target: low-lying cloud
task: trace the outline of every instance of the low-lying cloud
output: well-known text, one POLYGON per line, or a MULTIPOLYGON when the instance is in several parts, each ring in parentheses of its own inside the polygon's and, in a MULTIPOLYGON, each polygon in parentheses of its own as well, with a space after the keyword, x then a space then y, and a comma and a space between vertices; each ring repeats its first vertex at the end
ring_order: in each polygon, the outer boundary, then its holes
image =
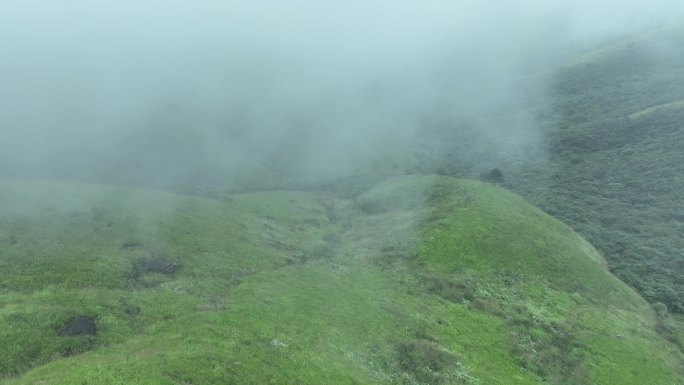
POLYGON ((265 164, 285 174, 312 177, 355 172, 391 148, 415 141, 431 123, 464 130, 473 143, 489 143, 505 152, 519 151, 538 139, 532 112, 525 110, 519 79, 553 68, 574 55, 608 41, 670 22, 683 12, 675 1, 655 1, 645 8, 641 2, 541 1, 362 1, 260 0, 248 1, 72 1, 6 0, 0 7, 0 175, 16 177, 71 178, 172 183, 200 174, 217 179, 228 178, 241 168, 265 164), (502 124, 502 110, 509 116, 510 125, 502 124))

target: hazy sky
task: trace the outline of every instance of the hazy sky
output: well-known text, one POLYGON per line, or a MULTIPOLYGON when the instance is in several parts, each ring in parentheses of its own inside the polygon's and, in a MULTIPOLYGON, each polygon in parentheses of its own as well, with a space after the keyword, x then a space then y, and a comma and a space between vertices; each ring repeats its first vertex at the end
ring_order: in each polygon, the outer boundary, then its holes
MULTIPOLYGON (((24 173, 78 177, 79 173, 153 173, 168 178, 202 168, 226 170, 273 157, 286 160, 292 170, 353 166, 374 154, 383 143, 411 138, 427 117, 437 113, 456 120, 463 118, 487 121, 485 114, 520 97, 509 84, 519 77, 557 65, 572 54, 601 42, 678 19, 684 7, 675 1, 454 1, 438 0, 404 1, 373 0, 355 1, 271 0, 225 1, 135 0, 112 1, 2 0, 0 10, 0 173, 24 173)), ((530 138, 535 137, 534 122, 521 122, 530 138)))

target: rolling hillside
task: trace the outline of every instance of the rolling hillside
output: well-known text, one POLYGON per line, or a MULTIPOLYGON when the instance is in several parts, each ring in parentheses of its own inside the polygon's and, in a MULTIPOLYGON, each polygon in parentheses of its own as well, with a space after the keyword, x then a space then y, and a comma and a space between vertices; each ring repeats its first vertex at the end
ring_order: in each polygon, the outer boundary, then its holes
POLYGON ((684 349, 684 221, 684 123, 684 110, 681 102, 684 98, 684 57, 681 29, 657 31, 600 51, 569 64, 554 75, 551 90, 554 114, 545 117, 546 136, 550 149, 549 161, 509 175, 510 187, 582 234, 606 257, 610 270, 625 282, 636 289, 657 309, 661 319, 659 332, 684 349))
POLYGON ((431 176, 393 177, 347 199, 325 192, 273 191, 226 195, 214 198, 191 197, 150 189, 137 189, 70 182, 0 181, 0 376, 2 384, 228 384, 300 383, 311 384, 679 384, 684 377, 681 351, 656 332, 659 320, 647 302, 611 274, 597 251, 568 227, 501 188, 478 182, 431 176), (93 326, 78 329, 79 322, 93 326))
POLYGON ((487 150, 487 143, 471 143, 464 140, 468 130, 439 126, 428 135, 427 149, 438 149, 429 161, 444 175, 476 177, 496 167, 503 171, 504 185, 576 230, 605 256, 610 270, 649 301, 661 316, 660 333, 684 348, 684 167, 684 50, 683 31, 680 27, 663 29, 622 41, 578 58, 557 69, 520 80, 521 100, 518 107, 503 113, 496 123, 505 132, 506 125, 515 124, 515 111, 525 111, 535 117, 524 122, 539 138, 526 151, 507 153, 495 145, 487 150), (527 92, 530 87, 538 92, 527 92))

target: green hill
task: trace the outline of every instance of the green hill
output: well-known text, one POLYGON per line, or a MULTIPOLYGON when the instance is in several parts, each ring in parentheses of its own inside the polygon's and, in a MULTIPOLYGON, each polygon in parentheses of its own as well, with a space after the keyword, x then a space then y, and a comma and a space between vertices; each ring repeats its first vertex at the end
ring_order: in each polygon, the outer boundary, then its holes
POLYGON ((682 352, 656 333, 658 319, 645 300, 609 273, 598 253, 571 229, 503 189, 479 182, 431 176, 391 178, 350 199, 321 192, 276 191, 228 195, 214 199, 179 195, 160 191, 66 182, 0 181, 0 376, 3 384, 262 384, 266 383, 331 384, 676 384, 682 382, 682 352), (94 321, 96 335, 69 336, 68 323, 78 316, 94 321))
POLYGON ((611 272, 635 289, 657 309, 661 319, 660 332, 684 349, 684 127, 684 51, 683 28, 663 29, 629 39, 583 56, 559 68, 520 80, 520 101, 507 111, 501 111, 493 124, 503 132, 517 133, 531 145, 523 151, 504 152, 496 143, 473 143, 466 140, 471 127, 439 126, 428 135, 428 150, 439 149, 429 160, 444 175, 476 177, 498 167, 503 173, 505 186, 576 230, 604 255, 611 272), (531 128, 516 130, 516 113, 534 117, 522 122, 531 128), (524 136, 530 132, 538 136, 533 139, 524 136))
POLYGON ((680 28, 660 30, 611 47, 565 66, 551 78, 550 100, 553 105, 553 113, 541 120, 546 129, 545 136, 551 150, 548 162, 534 165, 520 172, 513 172, 508 175, 511 188, 578 231, 605 255, 611 271, 635 289, 657 308, 661 319, 659 329, 660 333, 679 345, 684 352, 684 232, 684 145, 684 55, 682 33, 680 28))

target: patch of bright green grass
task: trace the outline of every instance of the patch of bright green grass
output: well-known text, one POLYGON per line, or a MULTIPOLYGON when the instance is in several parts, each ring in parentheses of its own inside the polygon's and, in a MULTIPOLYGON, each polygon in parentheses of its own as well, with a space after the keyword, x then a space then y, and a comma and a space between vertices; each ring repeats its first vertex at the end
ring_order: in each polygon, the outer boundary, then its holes
POLYGON ((595 251, 568 228, 501 189, 480 183, 437 177, 393 177, 351 201, 307 193, 279 191, 233 195, 218 199, 190 197, 157 191, 50 182, 1 182, 0 260, 5 269, 0 274, 0 373, 8 384, 295 384, 644 384, 677 384, 677 352, 654 332, 655 317, 644 302, 607 272, 595 251), (65 337, 59 331, 75 314, 92 317, 98 326, 96 336, 65 337), (141 260, 160 258, 179 264, 172 274, 141 271, 141 260), (630 370, 638 362, 643 370, 630 370))

